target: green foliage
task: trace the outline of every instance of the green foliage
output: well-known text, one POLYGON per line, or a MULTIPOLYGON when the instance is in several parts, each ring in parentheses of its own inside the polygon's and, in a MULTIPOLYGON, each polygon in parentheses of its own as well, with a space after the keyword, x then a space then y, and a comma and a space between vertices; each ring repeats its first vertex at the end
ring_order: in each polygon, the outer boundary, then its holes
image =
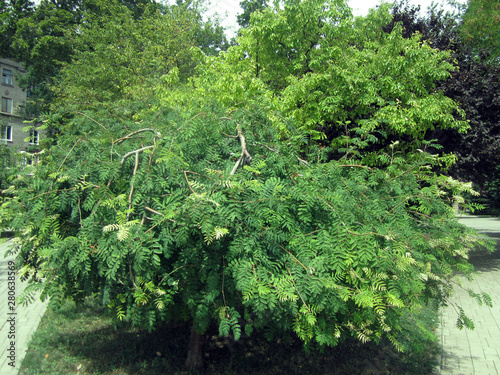
MULTIPOLYGON (((408 38, 417 33, 433 47, 451 52, 458 66, 449 78, 437 83, 437 89, 460 105, 470 126, 466 134, 453 129, 444 129, 436 128, 427 138, 435 138, 443 146, 442 153, 453 153, 456 157, 456 162, 445 173, 464 181, 473 181, 476 190, 480 191, 482 196, 478 201, 489 207, 491 213, 500 207, 498 196, 498 176, 497 167, 500 162, 500 131, 498 119, 500 115, 500 66, 495 62, 491 49, 468 43, 461 30, 461 16, 433 8, 424 16, 419 16, 418 8, 409 5, 405 1, 394 5, 392 12, 394 16, 392 21, 385 29, 388 33, 398 22, 402 23, 404 36, 408 38)), ((470 2, 469 11, 477 6, 479 2, 470 2)), ((494 13, 488 13, 488 17, 494 18, 494 13)))
POLYGON ((491 58, 494 60, 500 58, 500 50, 498 24, 500 16, 500 3, 496 0, 470 0, 462 21, 463 23, 460 30, 465 41, 475 47, 480 49, 484 49, 489 52, 491 58))
POLYGON ((176 8, 165 10, 166 14, 152 13, 138 20, 134 19, 132 13, 125 7, 115 2, 105 2, 99 5, 99 11, 88 15, 88 20, 81 28, 79 37, 85 48, 74 56, 75 61, 61 71, 61 83, 54 88, 59 100, 53 104, 57 106, 67 103, 77 108, 85 108, 96 104, 105 105, 110 102, 125 99, 141 99, 149 96, 159 78, 175 71, 180 80, 184 80, 191 75, 199 55, 192 46, 194 36, 193 23, 188 13, 182 12, 176 8), (106 33, 101 32, 106 28, 106 33))
POLYGON ((267 6, 265 0, 244 0, 240 2, 240 6, 243 10, 243 13, 237 15, 237 22, 239 26, 244 28, 249 26, 251 14, 259 10, 263 9, 267 6))
POLYGON ((253 14, 248 28, 241 31, 237 46, 231 48, 217 60, 209 61, 200 70, 200 76, 197 81, 201 95, 215 97, 226 106, 243 107, 256 98, 276 112, 271 118, 273 125, 289 136, 292 128, 299 129, 314 139, 326 139, 335 151, 347 145, 344 139, 360 138, 357 150, 372 149, 374 142, 386 145, 388 140, 405 140, 405 147, 420 145, 426 134, 438 127, 442 129, 451 128, 463 133, 468 127, 463 112, 455 102, 436 89, 436 82, 446 79, 454 68, 450 52, 434 50, 416 34, 410 38, 403 37, 403 28, 398 25, 389 33, 380 31, 391 19, 386 5, 364 17, 353 20, 345 3, 338 1, 319 1, 285 1, 283 7, 269 7, 253 14))
POLYGON ((142 91, 151 83, 151 77, 167 73, 173 69, 178 69, 180 78, 184 80, 190 76, 201 54, 195 50, 199 47, 203 53, 213 56, 227 47, 227 41, 218 19, 203 20, 201 6, 165 6, 150 0, 118 0, 52 1, 44 0, 35 8, 13 14, 12 19, 6 18, 4 27, 13 29, 9 38, 9 52, 3 53, 25 63, 28 73, 21 78, 21 86, 30 91, 29 100, 24 109, 26 116, 32 118, 47 112, 55 94, 60 98, 71 93, 61 93, 57 86, 60 70, 74 60, 73 71, 61 79, 73 78, 78 87, 89 87, 86 98, 72 98, 73 102, 82 100, 86 103, 107 100, 111 97, 116 100, 118 96, 128 95, 135 90, 137 96, 143 95, 142 91), (77 65, 82 60, 91 65, 77 65))
POLYGON ((462 185, 428 171, 437 159, 422 151, 407 157, 405 163, 393 163, 382 169, 370 168, 357 163, 319 162, 315 151, 305 153, 292 141, 281 142, 267 120, 255 121, 255 113, 241 110, 227 114, 210 104, 191 114, 166 108, 161 114, 144 112, 140 122, 106 116, 104 109, 72 117, 55 146, 29 174, 20 174, 9 193, 17 197, 11 201, 10 212, 21 212, 8 224, 19 232, 18 262, 25 277, 35 284, 41 283, 44 295, 51 295, 53 303, 64 297, 78 298, 97 292, 118 318, 152 329, 164 320, 192 318, 200 331, 205 331, 212 321, 219 321, 220 333, 238 338, 242 332, 266 329, 272 335, 292 331, 305 342, 334 346, 351 335, 364 342, 388 337, 397 345, 398 322, 403 312, 433 299, 446 299, 442 292, 454 271, 471 272, 466 257, 471 247, 466 230, 452 219, 452 209, 443 199, 447 191, 460 189, 462 185))
POLYGON ((0 3, 0 35, 2 35, 0 42, 0 56, 4 57, 13 58, 15 57, 15 53, 12 47, 13 42, 18 26, 18 22, 22 20, 23 18, 28 17, 32 14, 34 3, 29 0, 2 0, 0 3))

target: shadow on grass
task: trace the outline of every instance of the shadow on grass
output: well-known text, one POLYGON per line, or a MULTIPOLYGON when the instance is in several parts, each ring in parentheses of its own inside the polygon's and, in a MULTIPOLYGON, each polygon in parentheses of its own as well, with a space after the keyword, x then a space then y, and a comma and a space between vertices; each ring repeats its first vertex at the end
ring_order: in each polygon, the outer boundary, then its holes
MULTIPOLYGON (((60 374, 145 375, 168 374, 187 374, 183 368, 189 338, 190 326, 186 324, 168 325, 151 333, 128 327, 115 330, 110 316, 95 303, 88 301, 81 307, 68 303, 59 311, 48 310, 34 336, 19 373, 25 375, 60 374)), ((334 374, 342 375, 369 374, 431 374, 436 364, 438 345, 431 342, 429 337, 420 337, 419 349, 407 354, 398 353, 389 343, 378 345, 370 343, 364 345, 355 340, 349 341, 338 347, 306 353, 298 340, 290 339, 287 343, 283 340, 268 341, 261 335, 254 334, 249 338, 239 343, 229 343, 213 334, 208 341, 205 355, 206 365, 204 374, 334 374)), ((418 339, 411 330, 406 331, 407 341, 418 339)))

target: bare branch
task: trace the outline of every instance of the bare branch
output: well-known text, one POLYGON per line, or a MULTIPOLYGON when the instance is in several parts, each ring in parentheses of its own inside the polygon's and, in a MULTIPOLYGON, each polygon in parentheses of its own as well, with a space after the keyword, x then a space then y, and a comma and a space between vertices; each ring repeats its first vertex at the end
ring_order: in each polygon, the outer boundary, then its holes
MULTIPOLYGON (((276 153, 276 154, 281 155, 277 149, 271 148, 271 147, 264 144, 257 142, 255 142, 253 143, 261 146, 264 147, 269 150, 276 153)), ((300 163, 307 167, 309 167, 309 163, 305 160, 302 159, 295 155, 294 155, 300 163)))
POLYGON ((148 207, 144 207, 145 209, 151 212, 159 215, 164 216, 163 214, 148 207))
POLYGON ((187 176, 187 171, 184 171, 185 178, 188 184, 188 188, 194 193, 196 194, 196 192, 191 188, 190 183, 187 176))
POLYGON ((146 146, 136 150, 131 151, 124 155, 121 160, 120 164, 122 164, 123 165, 126 159, 132 155, 135 154, 139 154, 137 153, 156 147, 153 145, 149 145, 151 146, 146 146))
POLYGON ((127 256, 127 260, 129 267, 129 273, 131 281, 135 289, 136 289, 140 288, 136 285, 135 281, 135 278, 133 274, 132 267, 132 265, 128 253, 127 256))
POLYGON ((252 161, 252 157, 247 150, 245 138, 243 134, 239 125, 237 125, 238 138, 240 139, 241 149, 242 147, 242 152, 239 158, 235 164, 230 174, 230 175, 234 175, 241 162, 242 162, 245 156, 247 157, 248 161, 252 161))
POLYGON ((344 165, 339 165, 339 167, 349 167, 362 168, 372 170, 372 168, 362 165, 352 164, 342 164, 344 165))
POLYGON ((150 128, 143 128, 145 129, 140 129, 129 134, 121 138, 120 138, 113 142, 115 144, 119 144, 124 141, 131 138, 135 135, 144 132, 152 132, 156 138, 161 138, 161 133, 158 131, 154 129, 150 128))
POLYGON ((57 170, 58 173, 61 169, 63 165, 69 156, 70 154, 76 146, 82 139, 78 139, 69 151, 65 157, 57 170))
POLYGON ((240 156, 240 157, 235 164, 230 174, 230 175, 234 175, 242 159, 242 156, 240 156))
POLYGON ((82 112, 76 112, 76 113, 88 118, 89 119, 94 122, 100 126, 105 130, 107 130, 107 128, 103 125, 91 117, 86 114, 82 112))
POLYGON ((232 138, 238 138, 238 136, 235 136, 227 134, 221 131, 222 134, 227 137, 232 138))
POLYGON ((309 163, 306 161, 302 159, 295 155, 295 156, 301 164, 302 164, 307 167, 309 167, 309 163))
POLYGON ((135 154, 135 164, 132 176, 131 182, 131 186, 128 199, 129 201, 129 211, 127 214, 127 221, 128 219, 130 214, 130 210, 132 206, 132 198, 134 190, 134 180, 133 178, 136 174, 138 169, 139 163, 139 154, 137 151, 135 154))

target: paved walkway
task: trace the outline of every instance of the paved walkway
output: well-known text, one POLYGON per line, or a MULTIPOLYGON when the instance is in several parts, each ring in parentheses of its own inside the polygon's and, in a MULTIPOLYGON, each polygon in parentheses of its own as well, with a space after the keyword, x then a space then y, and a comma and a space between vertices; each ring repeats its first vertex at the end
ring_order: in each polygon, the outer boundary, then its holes
POLYGON ((0 375, 13 375, 17 374, 28 347, 28 343, 32 333, 35 331, 41 318, 45 311, 47 303, 43 303, 38 299, 33 303, 25 307, 15 304, 15 306, 9 303, 9 285, 15 293, 16 297, 25 288, 25 283, 21 283, 16 275, 13 285, 8 283, 13 281, 9 277, 9 261, 13 261, 14 257, 3 258, 12 241, 0 245, 0 354, 0 375))
POLYGON ((493 307, 479 306, 468 294, 466 290, 457 289, 452 301, 463 308, 468 316, 474 321, 475 329, 471 331, 466 329, 460 330, 456 327, 457 313, 451 305, 441 312, 441 340, 443 351, 439 373, 443 375, 500 375, 500 218, 486 218, 474 216, 462 216, 459 221, 475 229, 496 239, 497 243, 496 251, 492 254, 479 251, 471 255, 471 261, 478 273, 472 283, 463 278, 457 278, 462 282, 465 289, 470 288, 477 292, 486 292, 493 298, 493 307))

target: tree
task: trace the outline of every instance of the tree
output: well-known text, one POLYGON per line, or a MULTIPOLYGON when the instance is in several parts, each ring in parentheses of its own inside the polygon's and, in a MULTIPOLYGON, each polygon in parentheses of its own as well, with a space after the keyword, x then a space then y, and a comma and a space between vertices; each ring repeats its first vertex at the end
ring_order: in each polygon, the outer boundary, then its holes
POLYGON ((267 5, 265 0, 244 0, 240 2, 240 6, 243 10, 243 13, 237 15, 237 22, 240 27, 245 28, 250 25, 250 20, 251 14, 258 10, 263 10, 267 5))
POLYGON ((389 33, 397 22, 402 22, 405 37, 410 38, 417 31, 432 47, 453 52, 452 56, 457 62, 457 68, 450 77, 437 83, 437 88, 447 96, 459 103, 470 125, 470 129, 465 133, 437 128, 428 135, 428 139, 435 138, 444 147, 442 151, 455 154, 458 160, 450 168, 447 173, 454 177, 467 181, 473 181, 475 185, 488 200, 491 207, 499 207, 497 184, 498 180, 496 170, 500 162, 500 156, 497 152, 500 140, 500 132, 498 122, 500 115, 499 99, 500 85, 498 64, 492 63, 488 53, 479 54, 466 43, 461 43, 460 24, 460 14, 448 14, 440 10, 433 9, 424 17, 418 16, 418 9, 402 2, 392 8, 393 21, 384 29, 389 33))
POLYGON ((388 34, 380 31, 390 20, 387 6, 372 12, 365 18, 352 19, 346 6, 340 2, 324 1, 295 2, 284 2, 284 9, 268 8, 253 15, 250 27, 242 31, 238 46, 232 48, 202 73, 202 91, 211 84, 204 94, 217 96, 223 104, 241 106, 248 97, 259 96, 276 110, 275 125, 287 133, 292 126, 305 130, 312 138, 325 140, 342 154, 365 150, 364 154, 371 158, 370 151, 388 147, 394 141, 404 141, 406 147, 418 147, 425 136, 436 128, 454 128, 461 132, 468 128, 464 115, 455 102, 436 89, 436 82, 448 78, 454 66, 450 63, 450 53, 433 49, 416 35, 409 39, 404 37, 401 27, 397 27, 388 34), (357 144, 346 142, 355 134, 359 135, 357 144))
POLYGON ((500 56, 500 37, 498 25, 500 18, 500 3, 496 0, 469 0, 467 9, 463 17, 463 23, 460 29, 465 42, 479 49, 486 49, 491 53, 491 57, 497 60, 500 56))
MULTIPOLYGON (((163 322, 182 319, 193 323, 186 367, 201 367, 203 336, 212 325, 236 340, 244 333, 265 329, 270 339, 279 335, 297 335, 308 347, 335 346, 352 335, 363 342, 388 338, 397 346, 400 316, 427 303, 445 303, 452 289, 451 278, 455 271, 471 274, 467 256, 477 238, 455 220, 449 199, 471 189, 467 185, 433 173, 431 167, 447 161, 422 150, 401 154, 393 143, 392 152, 379 152, 379 166, 369 165, 356 155, 333 161, 331 147, 319 146, 310 136, 310 128, 301 125, 286 132, 275 124, 276 111, 268 84, 253 76, 254 82, 244 82, 250 73, 241 67, 254 61, 251 54, 232 69, 227 65, 242 47, 234 47, 218 58, 209 58, 197 68, 202 76, 182 83, 175 70, 165 72, 162 64, 155 65, 142 80, 124 75, 136 63, 149 62, 150 48, 139 50, 134 42, 147 37, 149 30, 144 24, 127 47, 111 29, 94 48, 79 54, 62 72, 57 106, 45 119, 46 126, 55 121, 61 129, 56 145, 41 156, 41 163, 20 170, 6 193, 11 197, 1 210, 0 220, 17 231, 18 241, 13 249, 23 278, 30 280, 23 297, 29 300, 31 293, 39 289, 56 304, 68 296, 77 300, 96 293, 119 320, 153 329, 163 322), (88 64, 127 89, 116 90, 101 79, 75 79, 73 75, 88 64), (230 84, 223 95, 221 82, 229 82, 248 84, 249 92, 233 92, 230 84), (227 69, 219 81, 205 83, 210 74, 223 66, 227 69), (244 104, 234 105, 237 98, 244 98, 244 104)), ((129 36, 132 23, 126 14, 109 22, 129 36)), ((432 56, 425 47, 421 55, 408 46, 415 59, 432 56)), ((490 304, 489 296, 470 293, 480 301, 490 304)), ((461 312, 458 324, 471 326, 467 317, 461 312)), ((308 56, 295 56, 298 62, 308 61, 308 56)), ((177 19, 165 18, 175 28, 177 19)), ((247 43, 244 30, 241 41, 247 43)))
POLYGON ((0 41, 0 56, 5 57, 12 58, 16 57, 12 48, 13 39, 17 29, 17 25, 18 21, 30 15, 33 11, 34 2, 27 0, 2 0, 0 3, 0 33, 2 37, 0 41))
POLYGON ((67 3, 42 1, 29 17, 24 17, 18 21, 16 25, 17 29, 13 39, 12 46, 16 59, 23 62, 27 69, 27 73, 21 78, 20 83, 30 94, 28 102, 24 109, 26 117, 35 118, 47 110, 53 96, 50 86, 63 65, 70 62, 75 51, 80 48, 77 30, 81 19, 80 9, 75 10, 73 2, 67 3))
POLYGON ((165 9, 162 13, 156 12, 146 14, 144 18, 135 20, 132 13, 116 2, 103 2, 99 11, 87 16, 87 22, 81 26, 79 38, 84 48, 74 56, 75 61, 60 72, 61 81, 53 87, 58 96, 53 106, 73 107, 75 110, 86 109, 97 104, 102 107, 109 106, 113 107, 115 102, 135 100, 142 100, 151 96, 160 80, 185 82, 194 72, 194 67, 203 57, 202 51, 196 44, 199 28, 198 19, 194 17, 191 11, 186 11, 179 7, 165 9), (107 29, 106 33, 102 34, 102 29, 107 29))
POLYGON ((193 23, 195 44, 207 55, 212 56, 216 56, 221 51, 225 51, 229 47, 229 43, 226 38, 224 29, 221 25, 221 21, 218 15, 214 15, 208 16, 206 12, 207 10, 204 0, 177 0, 175 10, 184 14, 188 14, 193 23))
POLYGON ((500 208, 500 203, 498 199, 498 190, 487 188, 495 186, 498 180, 497 168, 500 163, 500 156, 498 152, 500 145, 500 125, 498 121, 500 117, 500 67, 483 61, 471 60, 463 60, 459 64, 460 70, 454 73, 452 77, 438 86, 448 96, 452 97, 459 103, 467 115, 471 128, 465 135, 452 131, 438 133, 440 141, 446 151, 455 153, 458 159, 456 164, 451 167, 449 173, 456 178, 469 181, 473 181, 476 187, 489 202, 491 208, 500 208))
POLYGON ((233 113, 230 118, 210 107, 194 113, 171 113, 165 118, 142 118, 140 123, 118 116, 95 119, 100 113, 74 117, 49 155, 39 166, 25 169, 10 192, 17 196, 8 209, 19 213, 10 224, 20 232, 18 260, 31 284, 28 292, 41 288, 55 303, 68 296, 76 299, 96 292, 118 317, 152 329, 162 321, 176 319, 193 320, 192 348, 187 367, 199 365, 200 336, 215 322, 222 335, 231 334, 237 340, 242 333, 264 328, 274 335, 294 333, 308 344, 334 346, 352 335, 363 341, 389 338, 397 345, 398 319, 407 308, 417 308, 430 299, 446 299, 453 271, 470 271, 466 258, 469 247, 465 229, 452 220, 452 210, 440 197, 440 191, 452 182, 447 178, 436 178, 426 167, 436 161, 427 153, 391 160, 388 170, 369 168, 361 164, 317 163, 321 150, 299 157, 300 148, 289 142, 278 142, 265 122, 257 123, 243 112, 233 113))

